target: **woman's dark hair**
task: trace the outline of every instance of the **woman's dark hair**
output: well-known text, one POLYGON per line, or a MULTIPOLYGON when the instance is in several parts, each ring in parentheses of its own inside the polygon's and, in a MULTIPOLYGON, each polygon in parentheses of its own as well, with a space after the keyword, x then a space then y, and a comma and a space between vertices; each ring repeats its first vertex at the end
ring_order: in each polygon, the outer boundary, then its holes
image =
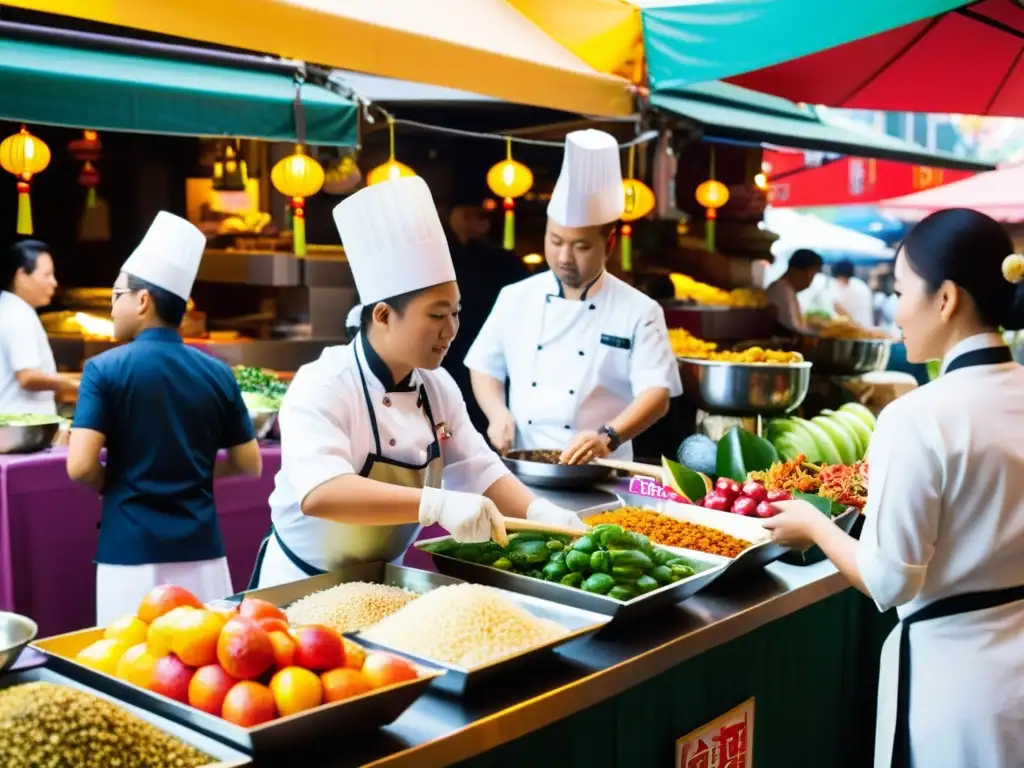
POLYGON ((0 288, 7 290, 11 289, 18 270, 22 269, 28 274, 33 273, 36 269, 38 258, 41 254, 50 252, 49 246, 40 240, 25 239, 14 243, 9 247, 6 258, 0 268, 0 288))
POLYGON ((790 257, 788 264, 788 269, 800 270, 815 269, 820 269, 823 265, 823 260, 821 256, 813 250, 803 248, 794 251, 790 257))
POLYGON ((386 304, 401 317, 407 308, 409 303, 418 296, 424 293, 429 288, 422 288, 401 294, 376 302, 365 304, 362 308, 360 320, 360 331, 365 333, 372 324, 373 320, 373 312, 375 307, 378 303, 382 303, 386 304))
POLYGON ((834 264, 831 269, 832 276, 838 278, 852 278, 856 272, 852 261, 848 259, 842 259, 834 264))
POLYGON ((155 311, 159 319, 168 326, 174 328, 179 327, 186 311, 187 301, 167 290, 127 273, 127 288, 134 293, 144 289, 149 293, 154 305, 155 311))
POLYGON ((1004 228, 990 217, 975 210, 958 208, 938 211, 921 220, 908 234, 900 248, 913 272, 923 279, 929 292, 934 293, 947 279, 968 293, 975 303, 980 320, 987 326, 1016 330, 1024 329, 1024 288, 1006 281, 1002 273, 1002 263, 1014 250, 1012 240, 1004 228))

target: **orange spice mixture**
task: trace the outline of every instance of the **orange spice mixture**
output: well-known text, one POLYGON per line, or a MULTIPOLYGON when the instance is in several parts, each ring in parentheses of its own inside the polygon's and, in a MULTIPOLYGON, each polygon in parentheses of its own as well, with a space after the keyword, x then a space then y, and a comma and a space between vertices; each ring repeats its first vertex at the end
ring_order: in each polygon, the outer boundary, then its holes
POLYGON ((713 528, 675 519, 652 511, 634 507, 625 507, 620 509, 603 513, 587 519, 588 525, 615 524, 629 530, 646 535, 653 543, 735 558, 752 543, 731 536, 713 528))

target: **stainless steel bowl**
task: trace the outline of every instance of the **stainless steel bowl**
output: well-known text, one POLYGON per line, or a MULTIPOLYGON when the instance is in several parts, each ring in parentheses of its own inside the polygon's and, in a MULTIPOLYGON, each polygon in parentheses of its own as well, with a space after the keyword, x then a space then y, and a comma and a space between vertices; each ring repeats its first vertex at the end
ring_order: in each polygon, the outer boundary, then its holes
POLYGON ((27 617, 17 614, 8 612, 0 612, 0 674, 13 664, 27 644, 35 639, 38 633, 38 627, 36 623, 27 617))
POLYGON ((858 375, 886 369, 889 361, 892 343, 890 339, 859 339, 853 340, 835 339, 812 336, 801 336, 800 341, 800 351, 806 360, 812 362, 816 374, 841 375, 858 375))
POLYGON ((249 413, 258 440, 262 440, 268 435, 276 423, 278 415, 278 411, 250 411, 249 413))
POLYGON ((60 426, 60 422, 54 421, 53 423, 25 426, 0 426, 0 454, 31 453, 43 450, 51 446, 60 426))
POLYGON ((789 413, 802 403, 809 390, 811 363, 805 361, 786 365, 733 363, 681 358, 679 363, 685 398, 694 405, 708 413, 735 416, 777 416, 789 413))

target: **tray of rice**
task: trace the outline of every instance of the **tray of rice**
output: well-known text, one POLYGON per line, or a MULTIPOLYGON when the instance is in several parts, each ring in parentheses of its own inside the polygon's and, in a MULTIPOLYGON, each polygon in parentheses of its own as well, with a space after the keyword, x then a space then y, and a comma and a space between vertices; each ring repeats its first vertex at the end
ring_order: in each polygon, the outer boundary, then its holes
POLYGON ((607 616, 478 584, 457 583, 439 587, 357 634, 355 639, 369 646, 397 652, 423 663, 441 667, 447 672, 434 680, 434 688, 458 694, 531 661, 539 655, 566 643, 597 631, 611 620, 607 616))

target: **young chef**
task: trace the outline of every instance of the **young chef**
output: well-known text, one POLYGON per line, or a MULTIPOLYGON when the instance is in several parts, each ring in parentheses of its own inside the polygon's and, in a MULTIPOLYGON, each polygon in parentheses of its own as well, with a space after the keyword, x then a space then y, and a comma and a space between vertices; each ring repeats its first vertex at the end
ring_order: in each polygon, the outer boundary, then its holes
POLYGON ((71 479, 95 489, 104 496, 97 557, 97 624, 104 625, 124 614, 134 613, 144 595, 160 584, 170 583, 185 587, 203 601, 227 596, 233 592, 214 503, 213 476, 240 474, 259 476, 262 461, 249 415, 229 366, 184 344, 178 330, 206 243, 205 236, 191 223, 161 211, 136 250, 125 263, 112 289, 112 316, 116 339, 130 342, 88 360, 83 373, 67 459, 67 470, 71 479), (218 449, 227 449, 227 460, 217 464, 218 449), (99 461, 102 448, 107 447, 106 466, 99 461))
POLYGON ((631 440, 667 413, 670 398, 682 393, 677 363, 670 347, 662 308, 653 300, 605 271, 605 262, 613 250, 615 223, 623 212, 624 198, 618 143, 609 134, 594 129, 568 133, 562 169, 548 207, 545 253, 549 269, 505 288, 466 357, 476 399, 489 420, 488 437, 500 453, 515 447, 526 449, 561 449, 564 463, 580 464, 608 456, 632 458, 631 440), (506 406, 506 379, 511 387, 506 406))
POLYGON ((0 386, 0 413, 13 414, 24 413, 57 414, 55 394, 70 395, 77 389, 77 382, 58 376, 53 353, 37 310, 50 304, 58 285, 54 273, 54 264, 47 245, 38 240, 23 240, 11 245, 0 268, 0 386))
POLYGON ((817 543, 850 582, 873 599, 882 612, 895 606, 901 621, 882 649, 874 767, 1016 768, 1024 764, 1024 508, 1024 369, 1015 363, 997 328, 1024 328, 1024 287, 1008 283, 1000 270, 1012 249, 1011 240, 999 224, 974 210, 954 209, 933 213, 912 229, 896 259, 897 316, 910 361, 943 360, 940 378, 897 399, 882 411, 869 451, 870 487, 861 541, 853 540, 803 501, 778 504, 781 514, 765 522, 776 542, 797 546, 817 543))
POLYGON ((802 334, 809 332, 797 295, 810 287, 822 270, 823 260, 820 255, 810 249, 798 249, 790 256, 786 272, 767 289, 766 294, 777 312, 778 322, 787 330, 802 334))
POLYGON ((251 586, 267 587, 308 577, 350 564, 393 560, 403 554, 422 526, 439 524, 462 542, 502 540, 505 532, 501 514, 584 528, 577 515, 536 498, 508 470, 470 423, 461 393, 440 364, 458 328, 460 296, 446 238, 427 185, 419 176, 380 183, 357 192, 336 206, 334 216, 363 306, 359 333, 351 344, 327 348, 316 362, 301 367, 289 388, 280 411, 282 465, 270 500, 273 528, 261 548, 251 586))

